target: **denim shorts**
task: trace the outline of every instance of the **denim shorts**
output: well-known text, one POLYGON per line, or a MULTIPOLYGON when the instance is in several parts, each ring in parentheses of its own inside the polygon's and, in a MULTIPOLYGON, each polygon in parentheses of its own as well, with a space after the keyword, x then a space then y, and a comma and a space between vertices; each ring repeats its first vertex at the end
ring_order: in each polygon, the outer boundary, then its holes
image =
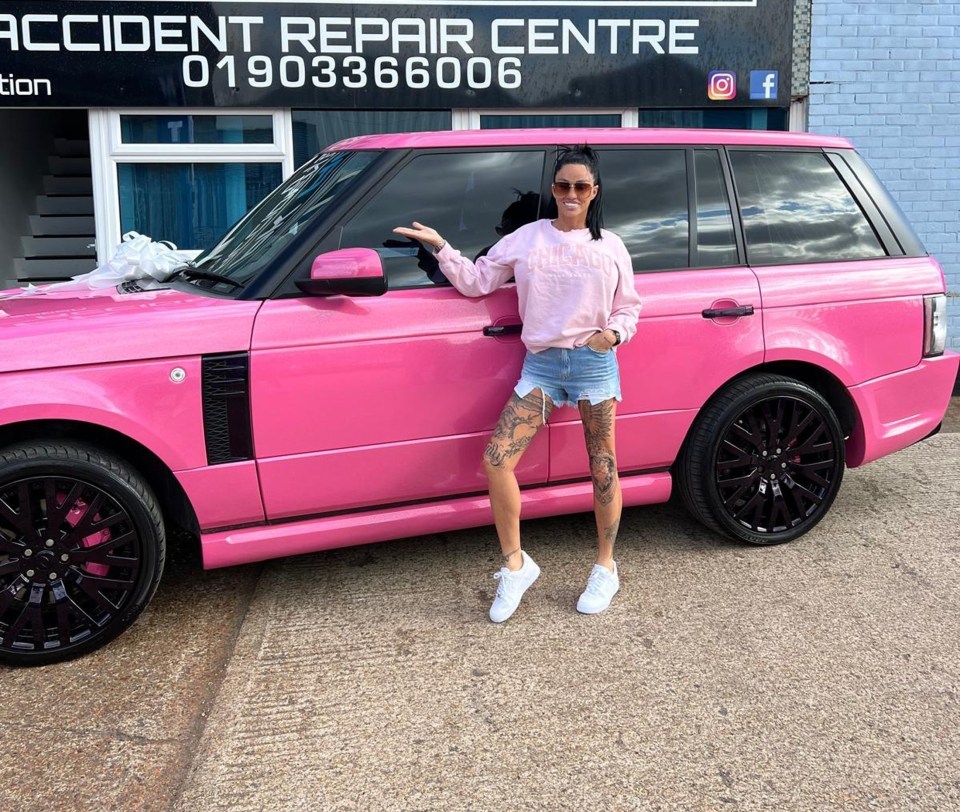
POLYGON ((619 370, 615 350, 600 352, 585 345, 574 349, 550 348, 537 353, 527 352, 524 361, 520 378, 514 390, 521 399, 538 387, 558 406, 563 404, 576 407, 579 401, 588 400, 592 406, 610 399, 622 400, 619 370))

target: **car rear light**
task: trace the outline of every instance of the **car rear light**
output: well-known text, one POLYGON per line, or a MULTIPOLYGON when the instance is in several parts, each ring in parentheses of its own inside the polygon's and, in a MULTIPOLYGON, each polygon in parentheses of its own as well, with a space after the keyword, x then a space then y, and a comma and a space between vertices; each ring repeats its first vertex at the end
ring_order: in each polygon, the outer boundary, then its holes
POLYGON ((923 353, 924 357, 940 356, 945 350, 947 326, 946 311, 946 294, 941 294, 924 296, 924 334, 923 353))

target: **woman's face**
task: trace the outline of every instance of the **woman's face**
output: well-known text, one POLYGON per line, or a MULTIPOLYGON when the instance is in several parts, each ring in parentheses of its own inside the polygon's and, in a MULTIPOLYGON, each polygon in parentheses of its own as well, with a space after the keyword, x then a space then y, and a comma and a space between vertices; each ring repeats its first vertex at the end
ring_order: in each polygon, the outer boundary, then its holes
POLYGON ((557 204, 558 214, 561 219, 585 224, 587 212, 591 201, 597 196, 599 188, 596 184, 592 173, 588 167, 582 164, 567 164, 557 170, 552 187, 552 192, 557 204))

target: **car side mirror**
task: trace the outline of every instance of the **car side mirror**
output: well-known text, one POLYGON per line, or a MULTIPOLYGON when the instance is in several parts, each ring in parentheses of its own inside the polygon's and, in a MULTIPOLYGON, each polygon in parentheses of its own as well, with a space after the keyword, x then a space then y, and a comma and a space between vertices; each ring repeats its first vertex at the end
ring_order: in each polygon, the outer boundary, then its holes
POLYGON ((309 295, 321 296, 334 295, 361 296, 376 296, 384 294, 387 289, 387 285, 380 256, 376 251, 366 248, 348 248, 325 253, 318 256, 313 261, 309 280, 300 280, 296 282, 298 289, 309 295))

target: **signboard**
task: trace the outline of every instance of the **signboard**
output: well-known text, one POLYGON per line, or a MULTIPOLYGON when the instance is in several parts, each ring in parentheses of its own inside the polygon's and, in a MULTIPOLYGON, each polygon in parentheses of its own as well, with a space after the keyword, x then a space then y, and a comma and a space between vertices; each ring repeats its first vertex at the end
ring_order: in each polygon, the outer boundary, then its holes
POLYGON ((568 0, 462 0, 458 2, 374 0, 347 3, 312 0, 199 2, 119 0, 0 0, 0 106, 159 107, 451 108, 788 106, 792 47, 793 0, 630 0, 619 2, 568 0))

